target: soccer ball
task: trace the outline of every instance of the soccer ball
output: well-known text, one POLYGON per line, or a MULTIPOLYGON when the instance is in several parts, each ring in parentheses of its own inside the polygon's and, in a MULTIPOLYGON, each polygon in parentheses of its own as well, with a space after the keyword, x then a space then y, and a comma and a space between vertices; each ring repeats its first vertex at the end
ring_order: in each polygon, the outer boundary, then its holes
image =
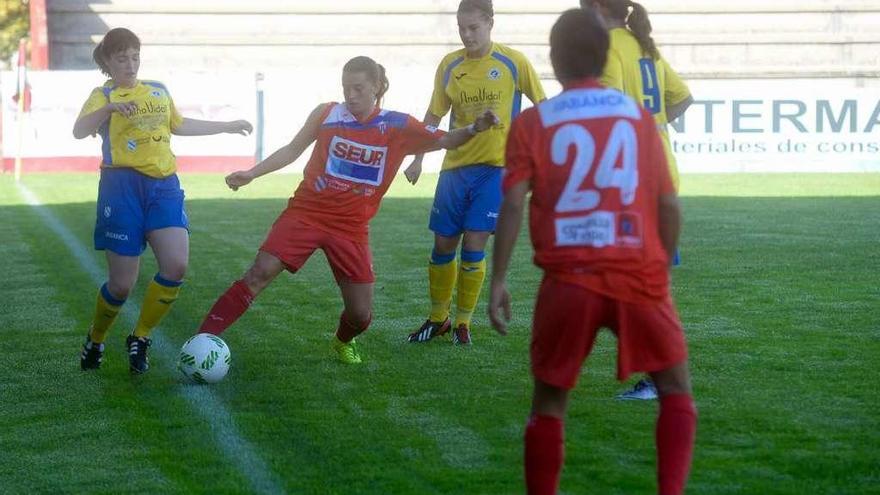
POLYGON ((206 333, 200 333, 187 340, 183 345, 180 352, 178 362, 178 369, 188 378, 197 383, 216 383, 223 379, 228 371, 231 360, 231 354, 229 348, 224 341, 215 335, 206 333))

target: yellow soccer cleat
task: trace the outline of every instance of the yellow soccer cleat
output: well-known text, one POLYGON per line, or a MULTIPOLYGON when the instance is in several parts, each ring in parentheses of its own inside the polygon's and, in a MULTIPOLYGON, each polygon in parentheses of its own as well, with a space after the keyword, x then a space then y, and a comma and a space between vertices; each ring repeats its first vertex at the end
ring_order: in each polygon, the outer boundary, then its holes
POLYGON ((334 335, 332 343, 332 350, 336 353, 338 360, 346 364, 359 364, 363 362, 358 351, 356 343, 354 339, 347 343, 341 341, 334 335))

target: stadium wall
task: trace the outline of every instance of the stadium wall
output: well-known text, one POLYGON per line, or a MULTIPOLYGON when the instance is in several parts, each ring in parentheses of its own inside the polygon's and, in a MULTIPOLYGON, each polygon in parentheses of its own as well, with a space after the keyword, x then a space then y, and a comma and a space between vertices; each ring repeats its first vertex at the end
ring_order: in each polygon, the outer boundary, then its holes
MULTIPOLYGON (((682 173, 751 172, 851 172, 880 171, 880 84, 858 85, 851 80, 770 80, 695 80, 690 82, 696 101, 684 117, 671 126, 671 139, 682 173)), ((19 144, 18 129, 22 129, 21 148, 25 172, 56 170, 94 170, 99 163, 100 143, 98 139, 73 140, 71 128, 87 95, 104 80, 96 71, 52 71, 31 73, 32 110, 20 127, 17 122, 13 97, 15 73, 0 73, 3 106, 3 141, 5 145, 5 166, 8 170, 19 144)), ((165 81, 181 113, 188 117, 212 120, 247 119, 254 123, 257 112, 255 74, 247 72, 150 72, 144 69, 143 77, 165 81)), ((266 155, 290 141, 314 106, 322 102, 341 100, 340 73, 335 69, 311 71, 307 79, 296 71, 276 70, 264 73, 263 89, 265 103, 263 149, 266 155)), ((256 136, 225 135, 201 137, 174 137, 172 145, 183 171, 228 171, 252 165, 257 147, 256 136)), ((384 107, 423 116, 434 67, 390 67, 391 86, 384 107)), ((438 171, 443 153, 433 153, 426 157, 425 170, 438 171)), ((559 92, 559 84, 552 80, 543 81, 549 95, 559 92)), ((300 171, 308 159, 308 152, 288 170, 300 171)))
MULTIPOLYGON (((266 154, 289 141, 316 103, 340 99, 339 69, 349 57, 366 53, 387 66, 392 85, 384 106, 422 117, 427 105, 436 64, 445 53, 460 47, 455 25, 456 0, 343 0, 321 3, 293 0, 154 0, 47 0, 51 72, 30 72, 34 112, 24 121, 21 150, 27 170, 95 167, 99 145, 94 139, 73 140, 69 130, 90 89, 103 81, 91 63, 91 49, 108 28, 123 25, 133 28, 143 39, 141 76, 166 82, 183 114, 193 117, 223 119, 256 118, 255 73, 265 73, 265 131, 262 143, 266 154)), ((661 51, 688 80, 697 102, 671 132, 682 172, 847 171, 877 170, 880 165, 877 106, 880 82, 880 0, 745 0, 738 2, 646 0, 661 51)), ((527 53, 542 76, 549 95, 559 90, 552 78, 545 39, 558 12, 577 4, 577 0, 497 0, 494 38, 527 53)), ((175 138, 173 145, 183 170, 227 170, 253 163, 256 138, 222 137, 175 138)), ((2 74, 4 167, 18 150, 12 75, 2 74)), ((426 170, 438 170, 441 153, 426 157, 426 170)), ((300 169, 306 161, 302 158, 290 170, 300 169)))

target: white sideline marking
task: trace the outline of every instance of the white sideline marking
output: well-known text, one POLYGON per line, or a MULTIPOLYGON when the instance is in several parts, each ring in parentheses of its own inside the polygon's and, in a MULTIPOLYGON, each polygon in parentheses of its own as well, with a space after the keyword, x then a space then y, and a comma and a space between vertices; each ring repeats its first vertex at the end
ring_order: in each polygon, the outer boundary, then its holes
MULTIPOLYGON (((280 481, 263 460, 252 445, 240 435, 230 413, 207 386, 189 386, 181 385, 178 389, 181 394, 189 403, 192 409, 208 423, 214 439, 228 459, 250 483, 252 489, 255 493, 270 494, 280 494, 285 492, 280 481)), ((40 215, 47 225, 64 243, 84 270, 89 273, 96 284, 101 284, 105 278, 104 271, 85 247, 79 241, 39 200, 34 193, 19 183, 18 188, 27 203, 40 215)), ((175 362, 177 355, 177 349, 161 335, 157 328, 153 333, 153 345, 166 362, 175 362)), ((132 313, 127 311, 126 316, 130 325, 134 323, 132 313)))

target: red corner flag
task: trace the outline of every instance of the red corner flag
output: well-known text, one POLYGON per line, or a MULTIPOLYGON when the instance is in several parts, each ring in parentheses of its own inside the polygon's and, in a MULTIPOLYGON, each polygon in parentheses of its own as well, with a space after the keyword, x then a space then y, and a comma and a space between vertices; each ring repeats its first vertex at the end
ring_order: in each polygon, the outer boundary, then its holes
POLYGON ((26 65, 27 59, 27 41, 23 38, 19 44, 17 70, 17 77, 16 92, 12 99, 17 103, 23 98, 20 108, 25 112, 30 112, 32 98, 30 85, 27 80, 27 69, 26 65))

